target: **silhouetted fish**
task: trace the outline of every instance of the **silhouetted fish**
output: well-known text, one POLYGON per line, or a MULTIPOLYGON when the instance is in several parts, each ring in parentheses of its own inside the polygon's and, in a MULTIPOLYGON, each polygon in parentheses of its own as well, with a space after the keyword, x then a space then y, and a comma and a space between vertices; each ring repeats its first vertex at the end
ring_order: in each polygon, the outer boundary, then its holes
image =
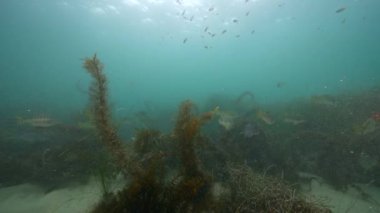
POLYGON ((224 34, 228 31, 226 30, 224 30, 220 33, 223 34, 224 34))
POLYGON ((334 12, 339 13, 340 13, 346 10, 346 8, 344 7, 340 8, 334 12))
POLYGON ((183 41, 183 43, 186 43, 188 39, 186 37, 183 41))
POLYGON ((278 88, 281 88, 285 86, 287 84, 285 82, 281 81, 280 81, 276 83, 276 87, 278 88))

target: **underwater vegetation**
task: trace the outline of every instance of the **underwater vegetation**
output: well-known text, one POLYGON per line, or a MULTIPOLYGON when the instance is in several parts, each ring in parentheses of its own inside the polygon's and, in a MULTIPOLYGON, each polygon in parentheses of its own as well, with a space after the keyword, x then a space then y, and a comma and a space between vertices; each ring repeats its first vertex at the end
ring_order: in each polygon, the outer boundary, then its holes
POLYGON ((254 173, 251 168, 246 165, 228 165, 227 169, 230 179, 228 183, 232 189, 230 197, 225 202, 229 203, 227 212, 256 212, 256 210, 260 210, 264 212, 332 212, 326 207, 325 207, 318 201, 314 197, 307 200, 296 194, 294 189, 275 178, 261 174, 254 173))
POLYGON ((9 186, 24 183, 39 184, 47 192, 72 183, 85 183, 90 177, 98 176, 102 187, 103 195, 91 212, 327 212, 331 211, 319 200, 305 197, 300 193, 312 188, 312 183, 326 184, 340 191, 356 191, 359 199, 365 200, 379 210, 380 204, 365 191, 363 187, 380 186, 380 91, 379 87, 356 93, 351 92, 337 95, 320 94, 283 104, 263 105, 255 101, 253 92, 246 91, 237 97, 212 96, 203 108, 199 108, 188 99, 179 105, 174 123, 170 125, 172 110, 157 116, 149 112, 138 112, 144 121, 144 125, 128 125, 135 133, 129 141, 121 137, 126 129, 113 120, 108 100, 107 80, 103 65, 95 54, 84 61, 84 67, 92 78, 89 94, 90 98, 89 105, 76 116, 71 125, 45 117, 14 119, 12 126, 0 121, 0 186, 9 186), (111 187, 113 182, 120 183, 120 176, 123 181, 117 190, 111 187), (165 128, 151 129, 166 123, 165 128))
POLYGON ((215 111, 207 112, 197 116, 194 112, 194 105, 189 101, 185 101, 180 105, 172 136, 163 137, 157 130, 142 130, 138 132, 133 150, 139 155, 133 157, 128 155, 112 123, 107 101, 107 81, 103 71, 103 66, 95 55, 91 58, 87 58, 84 63, 84 67, 90 74, 94 80, 90 88, 90 93, 94 116, 94 121, 101 141, 113 158, 115 163, 124 174, 127 183, 122 189, 114 193, 110 192, 105 193, 102 199, 95 207, 92 212, 256 212, 292 212, 296 211, 309 212, 329 212, 329 210, 318 203, 309 202, 301 198, 296 198, 293 192, 279 181, 256 178, 250 170, 245 168, 239 169, 237 173, 231 172, 237 170, 229 169, 230 173, 225 177, 227 181, 218 185, 226 185, 219 188, 224 190, 215 190, 216 183, 212 176, 202 169, 202 164, 197 156, 196 144, 202 142, 201 128, 204 124, 212 119, 215 111), (159 147, 160 143, 166 143, 172 145, 171 152, 179 163, 177 169, 164 167, 165 159, 171 153, 166 150, 153 149, 159 147), (258 189, 253 191, 251 186, 242 191, 242 184, 254 186, 258 189), (237 176, 245 173, 245 179, 237 176), (262 190, 269 188, 273 190, 262 190))
MULTIPOLYGON (((124 189, 114 195, 107 195, 97 206, 93 212, 152 212, 174 210, 178 209, 178 211, 193 209, 203 209, 205 205, 212 202, 207 202, 206 196, 210 190, 210 180, 199 168, 194 149, 194 140, 199 132, 200 128, 203 123, 211 118, 212 114, 207 113, 199 117, 192 115, 192 106, 191 102, 184 102, 180 108, 174 133, 179 145, 179 154, 182 168, 180 174, 180 179, 177 184, 164 186, 162 176, 157 173, 162 172, 160 154, 153 153, 143 169, 141 165, 136 161, 132 161, 125 151, 121 141, 118 137, 115 129, 111 123, 107 99, 107 91, 106 78, 103 72, 103 66, 95 55, 91 58, 87 58, 84 63, 84 68, 90 73, 94 80, 90 88, 90 94, 93 107, 96 126, 101 140, 115 160, 116 164, 130 181, 124 189)), ((146 144, 152 136, 157 136, 156 132, 140 132, 139 136, 139 143, 135 147, 138 152, 142 153, 146 152, 146 144)))
POLYGON ((91 85, 89 93, 91 98, 92 108, 94 115, 96 128, 100 137, 101 142, 105 145, 115 159, 116 163, 120 168, 122 172, 126 175, 128 170, 132 170, 128 166, 129 161, 126 153, 114 127, 112 126, 112 122, 110 119, 110 112, 107 100, 107 81, 105 76, 103 72, 103 66, 97 58, 96 54, 91 58, 86 58, 83 66, 93 78, 94 81, 91 85))

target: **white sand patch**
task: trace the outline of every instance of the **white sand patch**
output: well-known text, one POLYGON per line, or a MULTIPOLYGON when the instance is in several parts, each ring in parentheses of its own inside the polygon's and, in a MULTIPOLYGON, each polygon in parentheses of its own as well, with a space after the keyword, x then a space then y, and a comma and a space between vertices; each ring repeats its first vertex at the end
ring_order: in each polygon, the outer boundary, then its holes
POLYGON ((101 197, 101 190, 98 182, 94 181, 90 181, 87 185, 77 185, 72 187, 56 190, 46 194, 44 192, 41 188, 28 184, 21 185, 4 188, 0 188, 0 206, 1 212, 12 213, 24 213, 28 212, 49 213, 79 213, 88 212, 101 197))
POLYGON ((328 206, 332 209, 334 213, 371 213, 380 212, 380 189, 376 187, 368 186, 357 184, 360 187, 361 191, 351 187, 345 192, 335 190, 330 186, 326 184, 318 182, 319 181, 312 180, 311 187, 305 185, 304 189, 306 195, 313 195, 317 197, 323 198, 328 206))

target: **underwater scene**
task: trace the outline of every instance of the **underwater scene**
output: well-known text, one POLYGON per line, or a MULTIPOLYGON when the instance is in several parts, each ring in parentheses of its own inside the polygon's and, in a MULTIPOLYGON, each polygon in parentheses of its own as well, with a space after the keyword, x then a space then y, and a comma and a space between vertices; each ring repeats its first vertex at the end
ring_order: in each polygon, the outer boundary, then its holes
POLYGON ((1 0, 0 8, 0 213, 144 213, 148 212, 279 213, 377 213, 380 209, 380 0, 114 0, 1 0))

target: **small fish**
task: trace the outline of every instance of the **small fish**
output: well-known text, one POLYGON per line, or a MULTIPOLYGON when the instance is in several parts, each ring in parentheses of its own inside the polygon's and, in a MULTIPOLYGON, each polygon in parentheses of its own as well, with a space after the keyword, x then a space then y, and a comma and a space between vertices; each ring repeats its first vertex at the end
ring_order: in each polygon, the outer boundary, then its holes
POLYGON ((186 12, 186 10, 183 10, 182 14, 180 15, 184 16, 186 12))
POLYGON ((254 34, 255 32, 255 30, 253 30, 252 29, 251 34, 254 34))
POLYGON ((208 28, 209 27, 205 27, 204 30, 204 32, 207 32, 208 28))
POLYGON ((191 16, 189 20, 192 21, 193 21, 194 17, 195 16, 191 16))
POLYGON ((238 34, 234 36, 237 38, 239 38, 241 36, 238 34))
POLYGON ((285 86, 287 84, 284 82, 280 81, 276 83, 276 87, 279 88, 281 88, 285 86))
POLYGON ((346 20, 346 18, 344 18, 341 22, 341 24, 345 24, 346 20))
POLYGON ((297 126, 295 125, 299 125, 305 122, 305 120, 301 120, 290 118, 286 118, 283 120, 285 124, 286 123, 291 124, 297 126))
POLYGON ((248 3, 249 1, 250 0, 245 0, 245 3, 248 3))
POLYGON ((224 34, 228 31, 226 30, 224 30, 220 33, 223 34, 224 34))
POLYGON ((234 23, 238 23, 239 22, 238 19, 233 19, 232 22, 234 23))
POLYGON ((215 8, 212 6, 207 10, 210 12, 212 12, 215 8))
POLYGON ((340 13, 346 10, 346 8, 344 7, 342 7, 340 8, 335 11, 336 13, 340 13))
POLYGON ((186 43, 188 39, 189 38, 185 38, 183 41, 183 43, 186 43))
POLYGON ((246 12, 245 16, 246 15, 247 16, 249 16, 250 12, 251 11, 246 12))
POLYGON ((23 125, 27 125, 32 127, 41 128, 47 128, 52 127, 58 125, 58 122, 57 122, 50 118, 45 116, 39 116, 41 117, 37 117, 26 119, 20 117, 16 117, 17 121, 18 124, 23 125))
POLYGON ((310 101, 313 105, 319 105, 329 107, 337 107, 338 105, 337 101, 334 98, 334 97, 327 95, 313 95, 315 96, 311 96, 310 101))
POLYGON ((258 110, 256 114, 257 117, 265 123, 269 125, 275 124, 274 123, 274 121, 273 120, 268 113, 262 110, 258 110))

